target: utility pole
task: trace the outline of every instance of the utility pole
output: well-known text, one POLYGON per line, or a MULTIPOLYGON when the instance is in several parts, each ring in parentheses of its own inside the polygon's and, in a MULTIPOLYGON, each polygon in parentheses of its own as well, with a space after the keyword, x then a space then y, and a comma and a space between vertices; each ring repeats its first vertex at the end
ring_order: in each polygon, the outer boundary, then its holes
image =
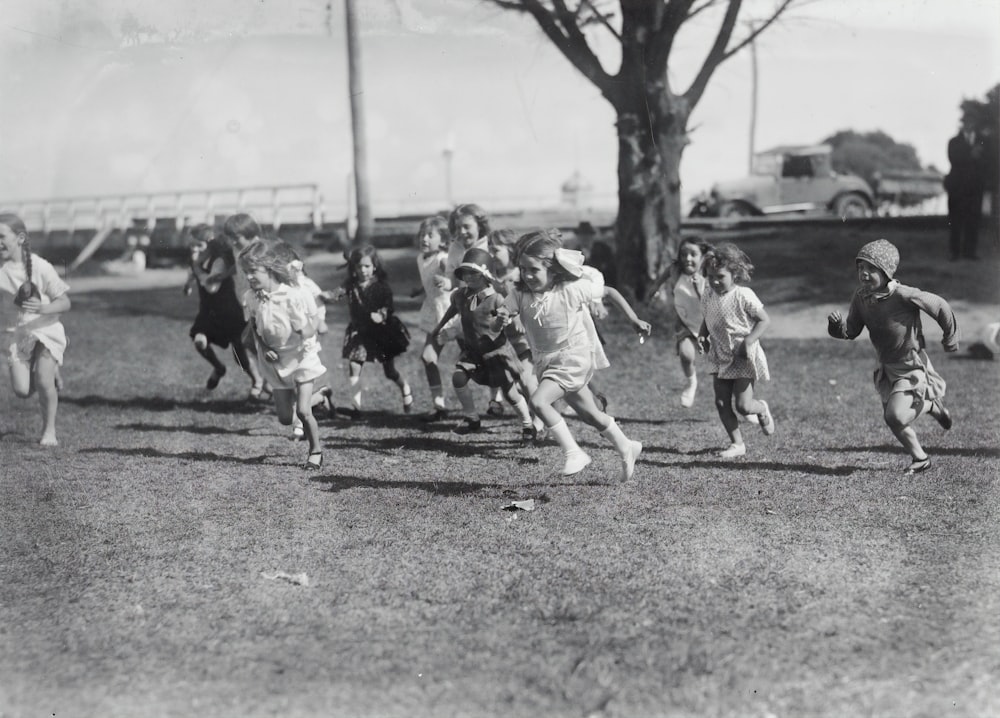
MULTIPOLYGON (((752 174, 754 161, 755 147, 755 136, 757 116, 758 94, 758 68, 756 46, 756 40, 751 40, 750 47, 752 76, 751 85, 751 106, 749 140, 749 173, 752 174)), ((752 22, 750 26, 751 33, 755 30, 752 22)))
POLYGON ((454 135, 449 133, 444 147, 442 153, 444 159, 445 175, 445 184, 446 202, 449 210, 454 207, 452 184, 452 160, 454 153, 454 135))
POLYGON ((367 163, 367 153, 363 104, 363 93, 361 77, 360 49, 358 39, 355 0, 345 0, 348 59, 349 89, 352 124, 355 192, 358 225, 356 233, 352 238, 352 243, 359 244, 371 241, 374 225, 369 198, 367 163))

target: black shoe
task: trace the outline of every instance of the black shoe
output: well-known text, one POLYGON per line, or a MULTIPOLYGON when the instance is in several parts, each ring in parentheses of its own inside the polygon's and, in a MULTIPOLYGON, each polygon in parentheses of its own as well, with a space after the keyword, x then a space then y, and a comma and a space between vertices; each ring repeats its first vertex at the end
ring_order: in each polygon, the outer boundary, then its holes
POLYGON ((463 418, 462 423, 451 431, 457 435, 467 435, 473 433, 481 432, 481 421, 478 419, 463 418))
POLYGON ((953 422, 950 413, 939 400, 935 400, 932 405, 932 408, 930 412, 933 417, 945 431, 952 429, 953 422))
POLYGON ((904 471, 905 474, 910 475, 922 472, 930 468, 931 464, 929 457, 925 457, 924 459, 913 459, 911 463, 904 471))
POLYGON ((213 390, 217 387, 221 379, 226 373, 227 369, 223 366, 214 369, 206 382, 206 389, 213 390))
POLYGON ((524 426, 521 431, 521 445, 529 445, 534 443, 537 439, 537 431, 534 426, 524 426))
POLYGON ((502 417, 504 414, 504 410, 503 405, 499 402, 495 400, 490 400, 487 410, 487 415, 494 417, 502 417))
POLYGON ((442 408, 435 408, 432 412, 425 414, 420 417, 420 421, 427 423, 439 422, 447 418, 448 414, 447 410, 442 408))

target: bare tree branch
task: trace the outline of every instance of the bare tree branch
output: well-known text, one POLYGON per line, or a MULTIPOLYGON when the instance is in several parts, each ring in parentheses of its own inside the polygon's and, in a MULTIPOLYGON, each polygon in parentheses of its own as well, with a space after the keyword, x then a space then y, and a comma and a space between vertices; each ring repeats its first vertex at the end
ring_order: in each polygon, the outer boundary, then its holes
POLYGON ((781 4, 770 17, 765 20, 762 24, 758 26, 742 41, 725 53, 722 59, 724 61, 735 54, 755 40, 758 36, 778 19, 778 17, 796 0, 783 0, 781 4))
POLYGON ((684 94, 690 107, 695 106, 700 99, 714 71, 725 58, 726 48, 731 37, 742 5, 742 0, 730 0, 725 15, 721 23, 714 42, 705 59, 701 68, 688 89, 684 94))
POLYGON ((690 20, 702 12, 712 8, 720 4, 724 0, 706 0, 704 3, 697 7, 690 9, 687 15, 687 20, 690 20))
POLYGON ((596 19, 607 28, 610 33, 620 42, 622 38, 620 34, 609 21, 607 14, 601 13, 591 0, 582 0, 580 7, 589 7, 596 19))

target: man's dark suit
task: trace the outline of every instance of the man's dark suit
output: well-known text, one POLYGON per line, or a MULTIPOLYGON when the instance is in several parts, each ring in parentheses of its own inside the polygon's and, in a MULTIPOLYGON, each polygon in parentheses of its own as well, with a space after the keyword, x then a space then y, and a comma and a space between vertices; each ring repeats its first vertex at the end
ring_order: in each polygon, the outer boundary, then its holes
POLYGON ((948 153, 951 169, 945 180, 945 187, 948 193, 949 243, 951 258, 974 258, 976 253, 984 187, 983 160, 984 153, 983 138, 971 132, 961 131, 948 142, 948 153))

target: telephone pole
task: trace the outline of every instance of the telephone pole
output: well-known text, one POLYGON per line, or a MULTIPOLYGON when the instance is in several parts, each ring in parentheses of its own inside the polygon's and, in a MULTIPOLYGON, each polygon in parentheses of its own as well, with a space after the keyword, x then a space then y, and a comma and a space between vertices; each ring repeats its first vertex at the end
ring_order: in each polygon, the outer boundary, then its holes
POLYGON ((365 129, 359 41, 358 40, 355 0, 345 0, 348 59, 349 91, 352 123, 355 195, 357 215, 357 230, 352 239, 352 244, 359 244, 371 241, 374 225, 369 198, 367 163, 367 151, 365 129))

